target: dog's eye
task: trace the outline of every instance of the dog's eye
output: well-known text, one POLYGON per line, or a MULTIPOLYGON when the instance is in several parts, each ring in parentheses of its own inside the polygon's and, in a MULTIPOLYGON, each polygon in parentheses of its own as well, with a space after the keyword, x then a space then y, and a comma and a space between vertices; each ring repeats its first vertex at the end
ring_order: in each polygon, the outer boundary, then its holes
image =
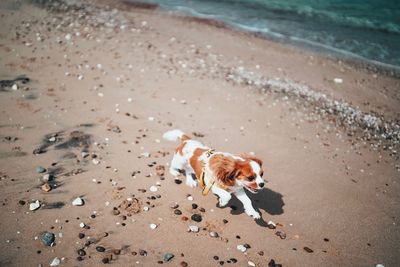
POLYGON ((260 174, 261 177, 263 177, 264 172, 262 171, 260 174))
POLYGON ((256 178, 253 176, 252 176, 248 177, 249 182, 250 181, 252 181, 256 178))

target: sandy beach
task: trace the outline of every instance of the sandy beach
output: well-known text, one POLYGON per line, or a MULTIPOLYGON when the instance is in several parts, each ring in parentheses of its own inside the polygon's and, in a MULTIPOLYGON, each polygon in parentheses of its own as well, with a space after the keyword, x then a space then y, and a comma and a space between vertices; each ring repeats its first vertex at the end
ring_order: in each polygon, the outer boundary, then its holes
POLYGON ((400 135, 400 80, 397 75, 264 39, 209 20, 194 19, 160 9, 152 5, 103 0, 54 2, 5 0, 0 3, 0 189, 1 196, 0 243, 0 266, 101 266, 107 264, 118 266, 295 266, 398 266, 400 262, 400 163, 398 154, 400 135), (192 137, 217 150, 235 153, 253 153, 264 161, 266 188, 257 194, 248 194, 263 218, 256 221, 246 215, 240 202, 235 198, 224 208, 217 207, 217 197, 211 194, 203 197, 200 189, 186 186, 183 176, 176 182, 167 170, 177 144, 162 139, 163 133, 172 129, 181 129, 192 137), (192 219, 193 213, 201 216, 200 223, 192 219))

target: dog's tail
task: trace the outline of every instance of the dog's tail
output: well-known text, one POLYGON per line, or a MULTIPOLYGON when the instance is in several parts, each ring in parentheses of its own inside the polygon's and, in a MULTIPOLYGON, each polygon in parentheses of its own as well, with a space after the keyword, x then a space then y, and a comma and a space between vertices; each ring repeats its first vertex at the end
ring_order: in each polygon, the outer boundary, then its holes
POLYGON ((179 138, 182 142, 183 141, 190 139, 190 137, 188 136, 182 131, 178 129, 174 129, 176 130, 171 130, 166 132, 163 134, 163 138, 170 141, 177 141, 179 138))

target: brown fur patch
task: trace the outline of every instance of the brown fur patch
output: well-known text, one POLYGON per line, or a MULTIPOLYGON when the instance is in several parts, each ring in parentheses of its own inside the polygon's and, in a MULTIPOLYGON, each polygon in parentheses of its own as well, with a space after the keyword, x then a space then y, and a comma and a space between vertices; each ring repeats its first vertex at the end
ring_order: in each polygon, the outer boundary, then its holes
POLYGON ((207 151, 206 149, 196 148, 194 152, 192 157, 191 157, 189 162, 194 171, 197 178, 198 179, 202 178, 200 177, 204 166, 204 162, 199 159, 202 154, 206 151, 207 151))
POLYGON ((181 138, 181 142, 188 140, 192 139, 188 136, 184 134, 183 134, 181 138))
POLYGON ((217 179, 222 183, 227 186, 233 186, 235 183, 235 178, 238 174, 237 163, 234 158, 218 154, 212 156, 209 161, 209 166, 212 171, 217 179))
POLYGON ((186 144, 186 142, 182 141, 178 146, 175 151, 176 153, 177 154, 181 154, 179 155, 183 156, 183 149, 186 144))
POLYGON ((246 160, 251 160, 257 162, 260 166, 261 168, 263 163, 262 160, 252 155, 248 154, 242 154, 239 156, 246 160))

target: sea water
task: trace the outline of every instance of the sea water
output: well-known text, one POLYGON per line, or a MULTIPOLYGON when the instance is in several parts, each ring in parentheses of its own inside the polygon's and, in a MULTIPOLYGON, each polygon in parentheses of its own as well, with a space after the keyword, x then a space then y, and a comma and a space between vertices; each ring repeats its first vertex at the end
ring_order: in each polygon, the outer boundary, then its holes
POLYGON ((148 0, 143 2, 157 3, 161 8, 180 11, 187 15, 218 20, 222 21, 229 25, 248 31, 257 33, 268 37, 298 45, 315 49, 330 54, 352 57, 380 64, 398 67, 400 66, 400 0, 354 0, 350 1, 336 0, 148 0))

